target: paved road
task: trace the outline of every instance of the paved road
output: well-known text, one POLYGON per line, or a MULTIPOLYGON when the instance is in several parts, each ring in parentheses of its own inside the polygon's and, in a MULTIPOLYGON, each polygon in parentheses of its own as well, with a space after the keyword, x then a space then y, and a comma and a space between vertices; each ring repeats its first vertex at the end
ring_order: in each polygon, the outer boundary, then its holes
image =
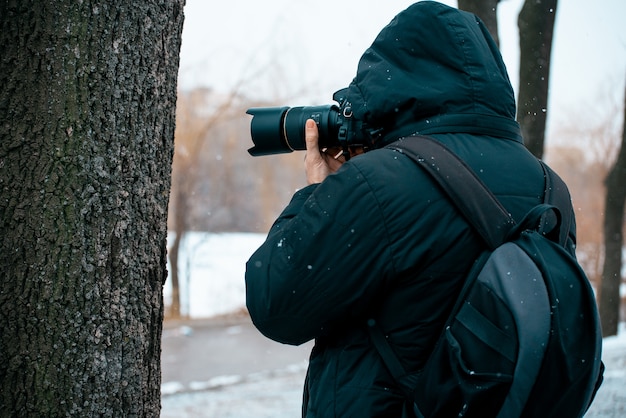
POLYGON ((264 337, 256 330, 247 317, 235 317, 197 321, 166 322, 164 326, 162 348, 162 407, 161 418, 291 418, 300 416, 302 390, 308 357, 313 343, 297 347, 278 344, 264 337))
POLYGON ((248 317, 236 315, 236 317, 190 321, 166 322, 164 326, 162 344, 162 381, 166 392, 196 390, 203 387, 219 386, 221 383, 265 373, 276 373, 292 371, 297 372, 305 369, 312 343, 297 347, 276 343, 266 338, 256 330, 248 317))

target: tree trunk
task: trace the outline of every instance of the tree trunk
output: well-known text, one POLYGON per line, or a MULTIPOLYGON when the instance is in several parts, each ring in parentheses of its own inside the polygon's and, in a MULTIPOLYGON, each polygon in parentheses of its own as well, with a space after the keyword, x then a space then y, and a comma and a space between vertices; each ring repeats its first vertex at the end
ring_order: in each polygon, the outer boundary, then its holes
POLYGON ((518 119, 527 148, 540 159, 543 155, 545 130, 548 106, 548 93, 552 42, 554 25, 557 8, 557 0, 526 0, 518 17, 518 21, 520 45, 520 80, 518 96, 518 119))
POLYGON ((499 46, 498 26, 497 17, 497 6, 500 0, 458 0, 458 8, 473 13, 481 19, 487 28, 497 45, 499 46))
POLYGON ((21 0, 0 2, 0 223, 0 416, 39 417, 76 416, 158 416, 160 412, 160 343, 163 311, 162 286, 166 276, 166 222, 175 121, 176 86, 184 0, 54 1, 21 0))
POLYGON ((168 252, 171 270, 170 275, 172 294, 172 299, 168 314, 168 318, 173 319, 181 318, 180 276, 180 247, 184 236, 188 230, 187 220, 190 215, 188 206, 191 195, 180 183, 184 183, 184 181, 179 175, 177 188, 172 187, 172 191, 171 196, 174 210, 170 207, 169 214, 173 213, 174 235, 173 242, 168 252))
POLYGON ((621 146, 616 160, 609 172, 605 181, 606 186, 604 232, 604 240, 605 254, 600 291, 599 306, 603 335, 607 336, 616 335, 618 328, 620 305, 621 300, 620 293, 622 262, 623 234, 626 198, 626 93, 625 96, 624 123, 621 146))

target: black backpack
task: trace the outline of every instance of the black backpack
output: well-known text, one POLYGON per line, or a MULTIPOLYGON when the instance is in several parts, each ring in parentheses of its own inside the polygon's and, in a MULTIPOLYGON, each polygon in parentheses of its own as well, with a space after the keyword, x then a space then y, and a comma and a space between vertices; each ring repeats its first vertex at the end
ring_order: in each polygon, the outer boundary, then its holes
POLYGON ((417 136, 398 141, 388 146, 409 156, 432 176, 470 223, 482 236, 488 249, 475 262, 443 331, 424 368, 416 374, 407 374, 375 321, 369 321, 370 336, 389 371, 410 400, 416 417, 493 417, 504 418, 527 417, 579 417, 584 415, 601 383, 604 368, 601 359, 602 340, 595 297, 589 282, 574 256, 573 244, 568 236, 570 218, 562 219, 558 206, 566 208, 571 204, 566 186, 556 174, 541 162, 546 180, 544 203, 534 207, 518 225, 496 198, 468 166, 446 147, 432 138, 417 136))

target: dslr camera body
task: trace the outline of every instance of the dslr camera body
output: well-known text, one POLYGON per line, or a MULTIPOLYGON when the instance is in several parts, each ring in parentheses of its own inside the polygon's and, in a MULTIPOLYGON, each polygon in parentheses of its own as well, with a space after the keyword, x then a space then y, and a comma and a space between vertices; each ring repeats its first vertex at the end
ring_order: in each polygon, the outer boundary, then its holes
POLYGON ((251 123, 251 135, 254 146, 247 151, 253 156, 259 156, 286 153, 306 149, 305 134, 304 129, 306 120, 311 119, 316 122, 319 133, 319 149, 336 147, 344 150, 344 155, 349 156, 349 147, 361 147, 366 151, 372 148, 377 140, 382 136, 382 129, 371 129, 363 122, 353 118, 352 107, 341 95, 348 89, 343 89, 334 94, 334 98, 340 105, 333 104, 317 106, 249 108, 246 113, 253 116, 251 123))

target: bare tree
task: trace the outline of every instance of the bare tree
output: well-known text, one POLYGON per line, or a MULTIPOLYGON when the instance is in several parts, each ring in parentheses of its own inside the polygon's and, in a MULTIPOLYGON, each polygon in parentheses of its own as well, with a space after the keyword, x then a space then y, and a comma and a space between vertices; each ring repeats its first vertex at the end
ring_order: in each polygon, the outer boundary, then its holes
POLYGON ((184 265, 182 246, 187 233, 191 231, 219 232, 232 231, 265 232, 298 185, 302 185, 304 181, 301 158, 283 155, 258 158, 253 158, 245 151, 253 145, 250 136, 250 116, 245 112, 248 107, 267 106, 267 102, 260 103, 247 100, 239 96, 239 86, 246 84, 244 79, 229 93, 223 94, 207 89, 200 88, 186 92, 180 92, 177 113, 176 149, 173 167, 169 223, 173 236, 169 250, 171 294, 172 298, 167 311, 168 318, 178 318, 182 316, 181 293, 184 278, 180 266, 184 265))
POLYGON ((214 103, 208 102, 211 96, 206 89, 198 89, 187 93, 181 92, 178 100, 176 140, 176 151, 173 164, 172 187, 170 206, 171 221, 174 237, 169 252, 171 271, 172 301, 167 315, 172 318, 181 318, 179 261, 180 247, 186 233, 192 229, 192 209, 194 197, 201 175, 206 172, 203 168, 201 157, 209 140, 207 134, 219 121, 232 115, 237 95, 236 89, 220 100, 214 100, 214 103))
POLYGON ((497 7, 500 0, 458 0, 458 8, 476 14, 484 23, 497 45, 499 46, 498 26, 497 15, 497 7))
POLYGON ((620 293, 622 262, 622 251, 624 243, 624 238, 623 234, 626 198, 626 93, 624 99, 624 123, 622 129, 622 139, 620 149, 614 164, 611 168, 605 180, 606 189, 604 227, 604 240, 605 254, 599 301, 603 335, 606 336, 617 335, 621 299, 620 293))
POLYGON ((59 0, 53 2, 26 0, 0 2, 0 210, 0 416, 39 417, 74 416, 159 416, 160 406, 160 347, 163 311, 162 286, 166 276, 166 219, 174 135, 177 71, 182 28, 184 0, 120 0, 115 2, 59 0))
POLYGON ((520 52, 520 74, 518 98, 518 112, 517 116, 527 148, 538 158, 542 158, 544 149, 545 129, 548 111, 548 97, 552 42, 555 18, 557 10, 557 0, 526 0, 518 17, 520 52))

